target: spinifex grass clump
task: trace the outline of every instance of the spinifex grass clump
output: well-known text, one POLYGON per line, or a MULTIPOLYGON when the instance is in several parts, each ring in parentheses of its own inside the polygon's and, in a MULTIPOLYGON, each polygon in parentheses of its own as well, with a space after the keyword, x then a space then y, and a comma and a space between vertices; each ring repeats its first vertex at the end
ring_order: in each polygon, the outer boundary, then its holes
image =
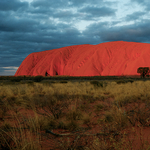
POLYGON ((18 149, 23 149, 27 150, 32 149, 40 150, 41 149, 40 142, 40 135, 38 134, 39 130, 39 125, 34 122, 30 120, 26 119, 28 118, 19 113, 17 113, 15 108, 8 102, 7 109, 8 112, 6 116, 4 116, 0 126, 0 148, 3 149, 9 149, 13 150, 15 149, 20 150, 18 149), (26 124, 28 124, 28 128, 27 126, 26 124), (36 136, 36 140, 35 138, 36 136))
POLYGON ((93 149, 127 149, 129 148, 134 149, 138 142, 141 149, 145 149, 148 148, 150 143, 143 141, 148 141, 144 135, 145 134, 139 134, 139 128, 145 132, 143 129, 147 129, 146 132, 149 132, 150 120, 149 118, 150 114, 149 104, 150 94, 149 95, 150 87, 150 81, 143 82, 139 81, 118 84, 115 82, 98 82, 100 81, 72 82, 68 81, 62 83, 58 81, 49 83, 50 82, 32 82, 32 84, 23 82, 17 84, 1 85, 0 88, 0 142, 0 149, 13 149, 17 150, 24 149, 30 150, 41 149, 93 149), (137 135, 132 131, 132 127, 136 129, 137 135), (140 139, 135 138, 138 134, 140 139))

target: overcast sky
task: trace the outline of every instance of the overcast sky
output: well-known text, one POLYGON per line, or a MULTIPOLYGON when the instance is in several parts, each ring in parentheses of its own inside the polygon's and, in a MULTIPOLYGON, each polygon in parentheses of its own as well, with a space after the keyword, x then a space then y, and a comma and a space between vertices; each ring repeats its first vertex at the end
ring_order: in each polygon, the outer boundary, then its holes
POLYGON ((81 0, 0 0, 0 75, 14 75, 17 69, 21 63, 30 53, 54 49, 58 48, 72 45, 89 44, 97 44, 105 42, 114 41, 130 41, 137 42, 150 43, 150 0, 81 0))

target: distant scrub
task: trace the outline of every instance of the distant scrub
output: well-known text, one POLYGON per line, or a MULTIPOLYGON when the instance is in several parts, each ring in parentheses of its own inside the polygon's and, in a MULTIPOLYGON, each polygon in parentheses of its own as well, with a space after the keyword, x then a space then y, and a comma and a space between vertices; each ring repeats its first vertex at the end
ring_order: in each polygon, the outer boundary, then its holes
POLYGON ((10 78, 10 81, 15 82, 19 82, 24 78, 20 76, 18 77, 14 77, 10 78))
POLYGON ((77 76, 43 76, 39 75, 37 76, 0 76, 0 80, 10 80, 15 81, 16 79, 16 83, 17 82, 21 80, 38 80, 38 78, 41 80, 54 80, 63 81, 67 81, 71 80, 69 81, 75 80, 86 81, 84 80, 88 81, 92 81, 105 80, 127 80, 134 79, 132 80, 139 79, 140 79, 139 76, 128 77, 124 76, 81 76, 83 77, 77 76))

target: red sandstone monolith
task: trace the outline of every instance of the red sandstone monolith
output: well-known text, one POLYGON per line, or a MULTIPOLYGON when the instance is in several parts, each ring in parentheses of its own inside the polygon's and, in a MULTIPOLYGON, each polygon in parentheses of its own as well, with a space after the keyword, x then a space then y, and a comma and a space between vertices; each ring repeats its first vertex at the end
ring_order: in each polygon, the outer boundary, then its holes
POLYGON ((142 67, 150 67, 150 44, 146 43, 127 42, 121 41, 116 41, 114 42, 109 42, 103 43, 96 45, 88 45, 90 44, 82 45, 78 45, 65 47, 57 49, 50 50, 39 52, 32 53, 26 57, 16 72, 14 76, 27 75, 35 76, 39 75, 46 76, 44 75, 52 76, 56 75, 79 76, 109 76, 132 75, 139 75, 137 72, 137 68, 142 67))

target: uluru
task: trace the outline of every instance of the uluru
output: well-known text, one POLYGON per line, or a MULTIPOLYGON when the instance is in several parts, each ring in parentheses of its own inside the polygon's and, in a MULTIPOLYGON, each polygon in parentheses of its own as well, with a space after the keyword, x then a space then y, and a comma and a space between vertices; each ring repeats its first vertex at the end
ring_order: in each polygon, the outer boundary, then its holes
POLYGON ((109 76, 132 75, 139 75, 137 72, 137 68, 142 67, 150 67, 150 44, 146 43, 129 42, 121 41, 110 42, 102 43, 95 45, 86 44, 82 45, 77 45, 59 48, 57 49, 42 51, 29 54, 23 61, 18 69, 15 74, 15 76, 27 75, 34 76, 40 75, 45 76, 65 75, 66 76, 109 76))

